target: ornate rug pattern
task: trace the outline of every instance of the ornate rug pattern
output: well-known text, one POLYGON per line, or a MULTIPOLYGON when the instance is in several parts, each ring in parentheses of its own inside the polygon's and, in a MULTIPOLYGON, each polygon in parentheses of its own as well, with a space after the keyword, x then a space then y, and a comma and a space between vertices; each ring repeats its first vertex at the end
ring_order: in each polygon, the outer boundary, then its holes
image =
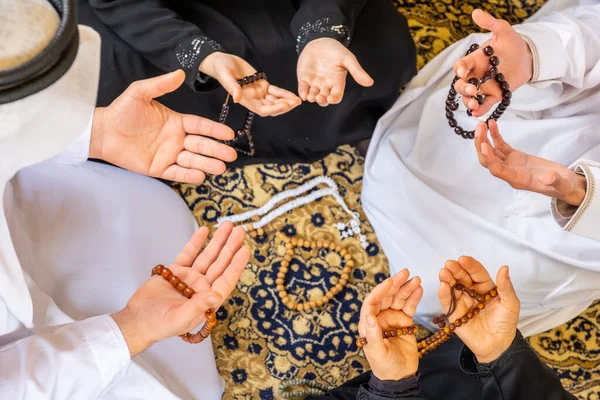
MULTIPOLYGON (((372 287, 388 276, 387 261, 361 208, 360 196, 364 161, 351 146, 345 146, 316 163, 290 166, 258 165, 229 171, 222 176, 210 178, 201 186, 177 184, 172 186, 185 200, 201 225, 213 226, 219 216, 239 213, 261 206, 275 194, 297 186, 321 175, 331 176, 340 187, 341 195, 352 210, 360 213, 363 230, 371 244, 364 251, 356 237, 342 242, 354 257, 357 265, 346 288, 324 308, 307 312, 292 312, 282 304, 275 287, 276 277, 285 249, 275 237, 275 231, 283 231, 287 236, 309 237, 313 240, 331 240, 340 243, 336 222, 347 222, 349 217, 331 196, 327 197, 286 214, 267 225, 264 236, 247 240, 253 254, 236 290, 219 312, 219 322, 212 335, 218 368, 226 383, 225 399, 275 399, 280 381, 292 378, 309 378, 334 387, 365 371, 369 365, 354 343, 359 306, 372 287)), ((419 68, 450 44, 476 30, 469 15, 476 5, 499 17, 517 23, 534 13, 545 0, 440 0, 396 0, 398 8, 408 19, 418 50, 418 64, 419 68)), ((572 321, 551 331, 531 338, 530 342, 543 359, 559 373, 564 385, 581 399, 600 400, 600 305, 599 301, 572 321)), ((319 298, 339 279, 341 259, 334 253, 321 252, 316 257, 297 252, 287 275, 289 295, 307 299, 319 298)))

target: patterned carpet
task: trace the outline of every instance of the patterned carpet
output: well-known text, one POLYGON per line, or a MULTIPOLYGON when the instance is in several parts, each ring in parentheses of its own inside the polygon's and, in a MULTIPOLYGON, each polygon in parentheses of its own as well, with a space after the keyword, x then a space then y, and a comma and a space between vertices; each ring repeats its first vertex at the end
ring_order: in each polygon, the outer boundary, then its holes
MULTIPOLYGON (((368 366, 362 352, 358 352, 354 342, 360 304, 372 287, 388 275, 387 261, 360 207, 363 160, 350 146, 344 146, 319 162, 289 166, 259 165, 231 171, 222 176, 209 179, 201 186, 175 185, 174 189, 186 200, 200 224, 212 226, 221 215, 235 214, 263 205, 271 196, 321 175, 331 176, 340 187, 341 193, 349 207, 359 213, 370 244, 365 253, 357 239, 347 239, 344 243, 360 267, 355 269, 347 287, 324 308, 307 312, 291 312, 280 301, 275 286, 276 275, 285 250, 275 236, 275 231, 282 231, 289 236, 311 237, 315 240, 336 240, 338 235, 335 223, 348 220, 348 216, 331 196, 282 216, 267 226, 265 236, 247 240, 253 251, 250 265, 244 273, 236 290, 219 312, 220 324, 216 327, 212 336, 218 367, 227 384, 224 399, 279 399, 277 391, 280 381, 292 378, 307 378, 335 386, 363 372, 368 366)), ((398 10, 407 16, 418 50, 418 67, 422 66, 448 45, 476 30, 469 16, 475 5, 516 24, 543 5, 544 0, 440 0, 397 0, 398 10)), ((534 337, 529 341, 543 359, 559 373, 564 385, 581 399, 595 400, 600 398, 600 301, 574 320, 549 332, 534 337)), ((314 256, 299 255, 290 266, 290 295, 311 299, 319 298, 341 274, 340 259, 332 253, 314 256)))

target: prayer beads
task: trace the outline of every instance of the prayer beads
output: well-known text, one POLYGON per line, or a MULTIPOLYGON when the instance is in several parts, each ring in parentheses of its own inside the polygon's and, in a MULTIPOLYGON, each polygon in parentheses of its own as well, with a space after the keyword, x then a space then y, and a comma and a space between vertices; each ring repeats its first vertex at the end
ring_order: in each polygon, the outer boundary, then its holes
MULTIPOLYGON (((171 270, 159 264, 152 269, 152 276, 158 275, 168 282, 180 293, 186 298, 191 299, 196 292, 178 277, 173 274, 171 270)), ((186 333, 179 336, 188 343, 196 344, 200 343, 204 340, 209 337, 213 329, 217 323, 215 312, 210 309, 205 312, 206 322, 196 334, 186 333)))

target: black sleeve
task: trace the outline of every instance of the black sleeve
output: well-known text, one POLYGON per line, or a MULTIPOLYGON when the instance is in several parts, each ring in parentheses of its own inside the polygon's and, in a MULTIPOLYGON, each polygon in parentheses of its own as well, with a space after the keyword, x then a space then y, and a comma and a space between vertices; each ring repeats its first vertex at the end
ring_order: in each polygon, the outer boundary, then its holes
POLYGON ((479 364, 471 351, 465 345, 460 356, 460 366, 468 374, 476 376, 483 382, 483 399, 488 400, 529 400, 533 399, 556 400, 575 400, 576 398, 565 390, 555 372, 541 361, 518 331, 515 339, 507 351, 499 358, 491 364, 479 364))
POLYGON ((333 399, 342 400, 388 400, 393 399, 416 400, 426 400, 420 396, 420 392, 419 375, 414 376, 396 381, 384 381, 380 380, 371 373, 368 373, 369 378, 367 383, 364 375, 353 380, 337 388, 330 391, 323 395, 307 397, 307 400, 329 400, 333 399))
POLYGON ((347 47, 350 42, 354 26, 357 19, 368 0, 303 0, 292 21, 291 27, 293 35, 296 37, 297 43, 296 50, 299 55, 309 41, 324 37, 333 38, 339 41, 347 47))
POLYGON ((197 26, 182 19, 179 15, 172 11, 160 0, 90 0, 91 5, 100 19, 135 50, 141 54, 150 62, 166 72, 181 69, 186 72, 186 84, 198 91, 202 83, 206 82, 207 78, 200 76, 198 69, 202 60, 209 55, 218 51, 223 51, 218 43, 205 36, 202 30, 197 26))

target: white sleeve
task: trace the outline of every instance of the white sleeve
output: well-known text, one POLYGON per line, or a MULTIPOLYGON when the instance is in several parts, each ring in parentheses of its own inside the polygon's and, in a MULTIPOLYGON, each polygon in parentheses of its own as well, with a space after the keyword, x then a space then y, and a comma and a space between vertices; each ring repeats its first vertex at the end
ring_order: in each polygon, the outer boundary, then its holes
POLYGON ((130 363, 129 350, 118 326, 110 316, 104 315, 50 328, 30 337, 11 343, 0 348, 0 398, 15 400, 26 399, 30 400, 45 399, 88 399, 97 398, 107 391, 125 374, 130 363))
POLYGON ((586 194, 582 203, 579 207, 572 206, 564 202, 553 199, 551 211, 556 221, 560 225, 566 230, 592 239, 600 241, 600 187, 600 163, 587 160, 580 160, 574 164, 571 168, 577 172, 583 174, 586 178, 587 185, 586 194))
POLYGON ((64 148, 62 152, 49 160, 50 162, 54 162, 60 164, 79 164, 84 162, 88 159, 94 113, 93 113, 85 130, 75 142, 64 148))
POLYGON ((591 5, 581 5, 541 17, 534 22, 522 24, 514 27, 516 31, 521 34, 528 43, 532 52, 534 60, 534 75, 532 79, 532 83, 557 80, 577 88, 584 89, 598 85, 600 50, 600 2, 579 1, 580 4, 586 3, 591 5))

